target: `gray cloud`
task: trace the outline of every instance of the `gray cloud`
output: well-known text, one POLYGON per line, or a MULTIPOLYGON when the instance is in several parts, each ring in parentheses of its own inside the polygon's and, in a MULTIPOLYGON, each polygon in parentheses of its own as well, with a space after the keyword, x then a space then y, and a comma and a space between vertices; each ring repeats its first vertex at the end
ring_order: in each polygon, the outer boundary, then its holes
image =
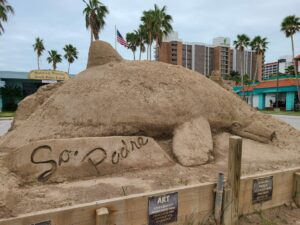
MULTIPOLYGON (((126 2, 119 0, 102 0, 108 6, 110 13, 106 21, 107 25, 100 35, 100 38, 114 45, 114 26, 116 25, 123 35, 127 32, 134 30, 138 27, 142 11, 153 7, 154 3, 161 5, 167 5, 168 11, 174 18, 173 26, 183 40, 211 43, 214 36, 228 36, 233 41, 237 34, 245 33, 252 37, 259 35, 267 37, 270 43, 266 56, 266 61, 272 61, 283 55, 289 55, 291 51, 290 42, 280 30, 280 23, 285 16, 299 13, 299 0, 293 0, 278 1, 274 0, 229 0, 225 1, 217 0, 191 0, 187 1, 169 0, 149 0, 145 1, 137 0, 130 0, 126 2)), ((80 58, 72 65, 71 72, 76 73, 84 69, 86 65, 90 36, 85 27, 84 17, 82 13, 84 5, 81 0, 9 0, 10 4, 14 6, 16 13, 5 26, 7 32, 0 37, 0 70, 28 71, 36 68, 36 57, 31 46, 37 36, 44 39, 47 50, 56 49, 61 53, 64 45, 69 43, 75 45, 80 53, 80 58)), ((124 58, 131 59, 133 54, 122 46, 118 46, 118 51, 124 58)), ((295 37, 296 53, 300 54, 300 33, 295 37)), ((46 62, 46 52, 42 59, 42 67, 47 69, 51 66, 46 62)), ((66 70, 68 65, 65 62, 59 65, 59 69, 66 70)))

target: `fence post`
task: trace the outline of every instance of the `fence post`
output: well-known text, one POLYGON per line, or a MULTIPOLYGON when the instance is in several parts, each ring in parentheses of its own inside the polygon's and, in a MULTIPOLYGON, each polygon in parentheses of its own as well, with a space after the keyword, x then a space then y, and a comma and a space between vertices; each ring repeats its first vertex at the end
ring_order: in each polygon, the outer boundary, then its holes
POLYGON ((96 212, 96 225, 107 225, 107 220, 109 213, 108 209, 106 208, 99 208, 101 209, 97 209, 96 212))
POLYGON ((239 200, 240 184, 241 170, 242 148, 242 138, 237 136, 231 136, 229 140, 228 171, 227 186, 225 189, 224 193, 223 216, 223 225, 238 225, 238 220, 239 212, 238 214, 239 200))
POLYGON ((294 195, 293 193, 294 200, 297 206, 299 207, 300 205, 300 173, 295 173, 294 176, 294 195))

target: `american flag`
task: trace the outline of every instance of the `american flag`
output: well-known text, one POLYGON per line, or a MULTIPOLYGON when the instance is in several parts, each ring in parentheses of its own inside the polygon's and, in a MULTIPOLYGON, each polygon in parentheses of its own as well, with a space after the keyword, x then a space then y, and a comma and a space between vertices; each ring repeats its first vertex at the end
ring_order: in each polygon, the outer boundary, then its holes
POLYGON ((117 31, 117 41, 122 45, 126 47, 128 47, 128 45, 126 41, 122 36, 118 30, 117 31))

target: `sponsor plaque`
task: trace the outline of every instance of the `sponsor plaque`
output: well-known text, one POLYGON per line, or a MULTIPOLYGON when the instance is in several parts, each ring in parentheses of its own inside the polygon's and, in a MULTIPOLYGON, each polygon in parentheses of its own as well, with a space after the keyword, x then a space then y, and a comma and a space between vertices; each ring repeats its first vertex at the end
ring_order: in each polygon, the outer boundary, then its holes
POLYGON ((273 189, 273 176, 271 176, 269 177, 254 179, 253 182, 252 201, 253 205, 254 204, 263 202, 268 201, 272 199, 273 189))
POLYGON ((165 195, 149 197, 148 200, 148 224, 151 225, 162 225, 175 222, 177 221, 178 209, 178 193, 172 193, 168 194, 165 194, 165 195))

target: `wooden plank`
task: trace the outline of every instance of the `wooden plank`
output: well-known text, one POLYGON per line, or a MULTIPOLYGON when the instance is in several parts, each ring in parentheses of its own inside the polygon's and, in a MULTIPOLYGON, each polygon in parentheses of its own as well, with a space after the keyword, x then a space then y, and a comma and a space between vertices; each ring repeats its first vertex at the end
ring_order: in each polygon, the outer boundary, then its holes
POLYGON ((294 183, 293 198, 297 206, 300 207, 300 173, 295 173, 294 176, 294 183))
POLYGON ((223 221, 224 225, 238 225, 239 205, 240 182, 241 176, 241 170, 242 148, 242 138, 237 136, 231 136, 229 140, 229 147, 228 170, 228 175, 227 186, 231 192, 232 193, 225 193, 227 194, 226 199, 227 208, 224 210, 228 210, 232 213, 226 212, 225 211, 223 217, 225 217, 223 221), (231 218, 226 218, 226 216, 231 216, 231 218), (231 222, 226 222, 229 221, 231 222))
POLYGON ((107 219, 107 224, 114 224, 121 225, 125 224, 136 225, 147 224, 148 218, 148 197, 178 192, 178 223, 183 223, 189 220, 193 219, 197 224, 205 221, 209 216, 213 214, 213 209, 214 195, 213 190, 215 187, 215 183, 205 183, 205 184, 183 187, 144 194, 140 194, 113 199, 100 201, 88 204, 84 204, 65 208, 51 210, 19 216, 19 217, 6 220, 0 220, 0 225, 30 225, 45 221, 51 221, 51 225, 96 225, 96 210, 103 207, 107 208, 109 212, 109 215, 107 219))
POLYGON ((232 195, 232 190, 229 188, 225 188, 224 191, 224 196, 223 205, 222 207, 223 211, 222 224, 231 224, 232 222, 232 209, 231 204, 232 198, 231 193, 232 195))
POLYGON ((96 225, 107 225, 107 221, 109 213, 108 209, 103 207, 104 208, 97 209, 96 212, 96 225))
POLYGON ((280 206, 293 200, 293 191, 294 173, 300 170, 299 168, 293 168, 295 169, 290 169, 271 172, 243 177, 240 189, 243 194, 240 196, 239 207, 239 215, 243 215, 263 210, 280 206), (255 179, 269 177, 271 176, 273 177, 273 189, 272 200, 255 204, 252 203, 253 181, 255 179))

